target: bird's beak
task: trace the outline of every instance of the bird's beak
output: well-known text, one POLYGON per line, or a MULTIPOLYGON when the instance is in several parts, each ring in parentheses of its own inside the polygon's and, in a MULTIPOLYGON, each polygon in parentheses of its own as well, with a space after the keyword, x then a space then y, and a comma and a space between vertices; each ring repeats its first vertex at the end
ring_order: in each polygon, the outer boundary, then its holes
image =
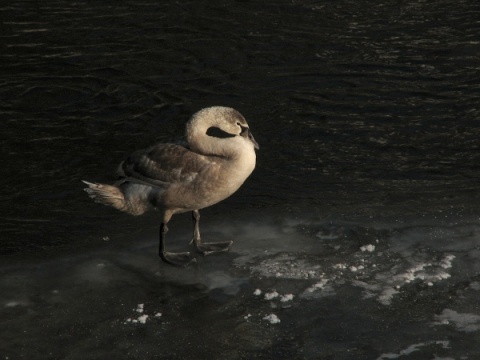
POLYGON ((254 145, 254 148, 258 150, 259 149, 259 145, 258 144, 251 133, 249 128, 243 128, 243 130, 240 135, 244 137, 249 139, 254 145))

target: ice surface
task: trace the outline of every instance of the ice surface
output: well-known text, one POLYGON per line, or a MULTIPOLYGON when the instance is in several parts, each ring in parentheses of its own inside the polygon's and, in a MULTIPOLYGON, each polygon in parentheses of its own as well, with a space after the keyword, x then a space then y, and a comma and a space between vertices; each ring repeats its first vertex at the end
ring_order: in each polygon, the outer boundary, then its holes
POLYGON ((272 324, 276 324, 281 322, 277 315, 273 314, 266 315, 268 316, 263 317, 263 319, 268 321, 272 324))
MULTIPOLYGON (((235 329, 235 341, 242 341, 242 347, 250 349, 266 348, 276 341, 274 336, 286 336, 281 340, 288 345, 292 335, 283 334, 283 326, 269 326, 280 322, 296 333, 308 359, 324 353, 327 358, 330 351, 327 333, 340 334, 354 349, 370 349, 368 355, 359 358, 393 359, 424 354, 429 358, 447 359, 463 349, 458 342, 449 350, 440 343, 453 331, 466 335, 479 333, 480 316, 474 311, 480 289, 480 277, 475 270, 480 256, 473 247, 467 253, 439 250, 430 243, 421 246, 415 243, 410 247, 394 243, 404 231, 400 229, 365 230, 350 226, 298 221, 287 226, 272 224, 272 234, 277 235, 288 244, 272 238, 263 251, 252 251, 252 246, 260 246, 252 228, 248 230, 253 239, 245 238, 228 253, 220 256, 200 258, 198 266, 185 269, 164 266, 151 254, 155 249, 146 245, 132 246, 118 252, 100 253, 42 264, 40 273, 34 266, 29 270, 9 270, 0 276, 2 318, 16 320, 8 324, 30 324, 35 314, 48 323, 55 319, 62 326, 69 326, 70 316, 58 318, 57 313, 81 314, 81 323, 87 325, 95 338, 111 343, 109 337, 129 339, 138 331, 144 331, 151 344, 157 344, 160 337, 164 347, 176 342, 175 333, 186 335, 192 325, 214 344, 220 339, 227 345, 225 328, 235 329), (363 336, 355 329, 361 329, 377 335, 371 338, 363 336), (303 333, 313 334, 311 342, 303 333), (394 335, 396 342, 388 342, 394 335)), ((262 236, 268 237, 268 225, 262 224, 262 236)), ((466 241, 473 246, 473 239, 467 235, 466 241)), ((410 228, 407 234, 416 235, 410 228)))
POLYGON ((146 315, 142 315, 137 318, 137 321, 143 324, 145 324, 149 316, 145 314, 146 315))
POLYGON ((362 287, 366 290, 364 296, 368 298, 376 296, 379 302, 385 305, 390 305, 395 295, 399 293, 401 288, 408 284, 419 280, 428 286, 432 286, 436 282, 450 278, 450 274, 445 270, 452 267, 452 262, 455 258, 455 255, 448 254, 439 260, 432 259, 428 262, 419 262, 413 261, 411 265, 407 267, 400 263, 397 265, 389 268, 384 271, 376 268, 370 272, 375 276, 372 278, 373 282, 365 281, 355 281, 351 284, 362 287))
POLYGON ((399 358, 405 356, 407 356, 414 352, 418 352, 422 350, 423 347, 435 345, 436 346, 440 346, 445 349, 449 348, 449 341, 429 341, 431 342, 423 343, 419 343, 408 346, 407 348, 402 350, 398 353, 388 353, 380 355, 377 359, 378 360, 398 359, 399 358))
POLYGON ((372 252, 375 250, 375 245, 369 244, 367 245, 361 246, 360 249, 361 251, 365 251, 372 252))
POLYGON ((436 325, 447 325, 451 323, 459 330, 465 332, 474 332, 480 330, 480 315, 475 314, 463 313, 459 313, 453 310, 449 309, 444 309, 440 315, 435 315, 436 322, 433 323, 436 325))
POLYGON ((475 290, 480 290, 480 282, 476 281, 474 283, 473 281, 470 285, 470 289, 471 288, 475 290))
POLYGON ((318 282, 309 287, 304 291, 306 292, 310 292, 310 293, 318 290, 323 289, 328 282, 330 280, 326 279, 320 279, 322 280, 318 282))
POLYGON ((139 303, 133 311, 134 311, 135 315, 126 319, 123 324, 146 324, 150 317, 152 317, 158 319, 163 316, 161 312, 155 312, 152 316, 148 314, 145 313, 145 304, 143 303, 139 303))
POLYGON ((286 295, 281 295, 280 300, 281 302, 285 302, 292 301, 294 297, 294 295, 292 294, 284 294, 286 295))
POLYGON ((319 273, 320 265, 316 264, 311 264, 302 259, 299 259, 294 256, 286 254, 280 254, 272 258, 263 260, 260 264, 253 265, 251 268, 252 271, 260 276, 293 279, 313 279, 318 277, 322 274, 319 273))
POLYGON ((267 300, 271 300, 277 298, 279 296, 278 292, 274 291, 266 293, 265 292, 264 299, 267 300))
POLYGON ((390 263, 395 258, 395 264, 386 266, 382 265, 382 257, 385 257, 385 253, 373 253, 374 247, 366 245, 363 258, 353 253, 348 262, 341 262, 333 264, 330 270, 321 266, 313 259, 306 258, 298 259, 288 254, 280 254, 261 261, 258 265, 249 267, 253 273, 263 277, 305 280, 312 279, 318 282, 305 289, 303 295, 320 289, 330 280, 329 292, 333 290, 338 283, 350 282, 352 285, 361 287, 365 289, 364 298, 376 298, 382 305, 389 305, 402 288, 410 283, 421 282, 428 286, 432 286, 437 282, 451 278, 450 272, 456 257, 452 254, 445 254, 441 257, 433 256, 427 259, 423 253, 415 254, 407 261, 401 257, 393 257, 394 253, 388 254, 390 263), (354 275, 361 276, 361 280, 357 278, 351 278, 340 272, 338 272, 347 269, 354 275))

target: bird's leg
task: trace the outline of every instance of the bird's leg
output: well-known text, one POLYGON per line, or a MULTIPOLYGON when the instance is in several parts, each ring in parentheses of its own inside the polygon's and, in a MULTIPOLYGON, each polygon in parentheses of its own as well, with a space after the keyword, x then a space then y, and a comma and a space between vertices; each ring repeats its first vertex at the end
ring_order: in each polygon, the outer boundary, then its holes
POLYGON ((167 222, 162 222, 160 226, 159 237, 159 255, 162 260, 167 263, 176 266, 186 267, 191 263, 196 261, 196 259, 191 257, 190 252, 174 253, 165 251, 165 236, 168 231, 167 222))
POLYGON ((192 217, 194 221, 194 226, 193 237, 192 241, 196 247, 198 251, 204 255, 208 255, 213 253, 222 252, 228 251, 234 241, 221 242, 203 243, 201 240, 199 226, 200 214, 198 210, 194 210, 192 213, 192 217))

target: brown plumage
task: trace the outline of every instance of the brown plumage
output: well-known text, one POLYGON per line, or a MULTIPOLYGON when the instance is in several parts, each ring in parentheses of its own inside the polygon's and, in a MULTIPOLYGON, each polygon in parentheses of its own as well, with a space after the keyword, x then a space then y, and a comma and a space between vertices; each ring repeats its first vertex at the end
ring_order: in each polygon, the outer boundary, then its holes
POLYGON ((228 250, 233 242, 215 243, 203 243, 200 238, 199 223, 199 210, 217 203, 231 195, 239 188, 254 169, 256 160, 255 150, 259 148, 249 129, 247 122, 239 112, 231 108, 223 107, 211 107, 198 111, 186 124, 186 144, 158 144, 146 149, 133 152, 119 167, 120 180, 114 186, 83 181, 89 186, 85 190, 95 201, 134 215, 139 215, 150 209, 155 208, 161 212, 162 219, 159 240, 159 255, 165 262, 175 265, 186 265, 195 260, 189 253, 173 253, 165 251, 165 236, 168 230, 167 224, 174 214, 191 211, 195 223, 192 241, 199 252, 206 254, 228 250))

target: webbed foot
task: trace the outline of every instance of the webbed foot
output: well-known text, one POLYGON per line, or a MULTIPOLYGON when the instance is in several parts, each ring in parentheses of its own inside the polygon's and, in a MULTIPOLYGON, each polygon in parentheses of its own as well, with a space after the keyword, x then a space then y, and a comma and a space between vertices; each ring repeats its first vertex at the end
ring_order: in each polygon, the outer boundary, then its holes
POLYGON ((199 252, 206 256, 207 255, 215 253, 224 252, 228 251, 232 245, 234 241, 221 242, 203 243, 199 241, 197 242, 196 240, 195 244, 198 251, 199 252))
POLYGON ((174 252, 161 252, 160 255, 161 259, 168 264, 180 267, 186 267, 193 263, 197 262, 196 258, 192 257, 190 253, 191 252, 172 253, 174 252))

